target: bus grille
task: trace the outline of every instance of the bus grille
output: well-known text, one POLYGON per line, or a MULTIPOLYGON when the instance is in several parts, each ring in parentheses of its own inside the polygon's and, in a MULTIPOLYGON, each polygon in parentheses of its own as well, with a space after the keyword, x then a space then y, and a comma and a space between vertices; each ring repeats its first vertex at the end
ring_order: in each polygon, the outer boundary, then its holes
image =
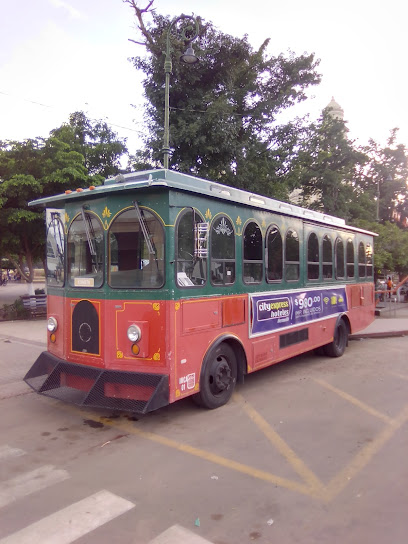
POLYGON ((104 408, 140 413, 146 413, 169 404, 169 381, 167 375, 101 369, 82 365, 69 363, 54 356, 47 352, 43 352, 38 358, 24 378, 25 382, 38 393, 50 397, 81 406, 104 408))
POLYGON ((99 355, 99 319, 97 310, 91 302, 87 300, 82 300, 77 303, 73 311, 72 318, 72 351, 99 355))

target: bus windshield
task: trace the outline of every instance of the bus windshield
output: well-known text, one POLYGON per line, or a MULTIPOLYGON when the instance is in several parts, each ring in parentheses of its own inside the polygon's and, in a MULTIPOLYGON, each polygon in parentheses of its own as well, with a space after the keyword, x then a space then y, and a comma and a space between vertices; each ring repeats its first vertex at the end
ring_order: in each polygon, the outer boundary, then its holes
POLYGON ((103 283, 104 242, 103 227, 97 217, 85 211, 74 219, 69 230, 68 237, 68 281, 70 286, 75 287, 100 287, 103 283))
POLYGON ((135 207, 119 214, 114 220, 109 231, 109 283, 112 288, 160 288, 164 282, 164 231, 162 225, 154 214, 147 210, 135 206, 135 207))

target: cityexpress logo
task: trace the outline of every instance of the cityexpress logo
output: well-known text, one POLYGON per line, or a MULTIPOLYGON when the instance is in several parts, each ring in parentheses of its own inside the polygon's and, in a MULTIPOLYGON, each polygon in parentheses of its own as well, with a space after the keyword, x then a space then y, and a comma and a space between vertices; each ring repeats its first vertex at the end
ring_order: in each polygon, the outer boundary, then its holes
POLYGON ((260 320, 288 318, 290 314, 290 304, 289 299, 285 297, 285 298, 263 301, 258 301, 257 305, 258 313, 258 320, 260 320))

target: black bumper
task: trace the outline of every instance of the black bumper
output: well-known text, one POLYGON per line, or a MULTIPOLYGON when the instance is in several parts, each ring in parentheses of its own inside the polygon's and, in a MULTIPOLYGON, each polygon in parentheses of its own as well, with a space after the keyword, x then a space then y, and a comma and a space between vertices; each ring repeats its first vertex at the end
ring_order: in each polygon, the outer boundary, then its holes
POLYGON ((47 352, 43 352, 38 358, 25 376, 24 381, 38 393, 50 397, 81 406, 112 409, 140 413, 147 413, 169 404, 169 382, 168 375, 112 370, 108 370, 67 362, 58 358, 47 352))

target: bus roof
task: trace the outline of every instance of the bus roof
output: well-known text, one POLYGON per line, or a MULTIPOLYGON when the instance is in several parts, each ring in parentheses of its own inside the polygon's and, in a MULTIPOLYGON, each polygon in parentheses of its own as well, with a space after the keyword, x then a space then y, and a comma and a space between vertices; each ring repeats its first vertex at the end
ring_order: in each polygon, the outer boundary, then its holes
POLYGON ((377 234, 354 227, 346 226, 345 220, 337 217, 294 205, 225 185, 166 169, 156 169, 122 174, 105 180, 103 185, 84 189, 80 188, 57 195, 30 201, 29 206, 63 207, 65 203, 74 200, 81 200, 126 191, 132 191, 149 187, 156 187, 163 186, 183 191, 202 194, 207 196, 278 213, 283 215, 292 216, 332 226, 377 236, 377 234))

